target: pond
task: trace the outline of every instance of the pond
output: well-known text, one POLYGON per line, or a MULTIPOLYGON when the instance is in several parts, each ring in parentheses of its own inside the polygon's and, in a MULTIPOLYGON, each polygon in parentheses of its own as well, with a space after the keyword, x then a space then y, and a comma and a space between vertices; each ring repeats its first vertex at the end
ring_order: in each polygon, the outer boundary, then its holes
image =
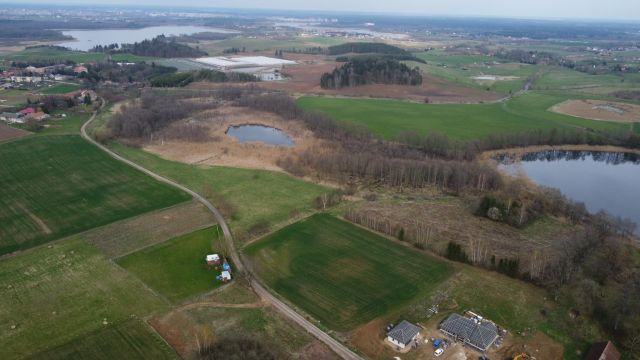
MULTIPOLYGON (((633 154, 605 152, 575 151, 545 151, 525 154, 519 162, 503 156, 499 158, 499 168, 513 174, 522 172, 537 184, 558 189, 566 196, 575 201, 583 202, 589 211, 593 213, 604 210, 610 214, 631 220, 640 226, 640 156, 633 154)), ((636 228, 636 235, 640 230, 636 228)))
POLYGON ((260 125, 254 125, 250 124, 248 125, 233 126, 228 128, 227 134, 237 139, 241 143, 246 143, 259 142, 267 144, 281 146, 292 147, 296 144, 290 137, 281 130, 271 127, 260 125))
POLYGON ((140 42, 147 39, 151 39, 159 35, 171 36, 184 35, 190 35, 202 32, 233 33, 236 31, 200 26, 156 26, 152 27, 147 27, 139 29, 114 29, 92 30, 79 30, 61 31, 64 35, 73 37, 75 40, 59 44, 61 46, 75 50, 86 51, 98 45, 106 46, 115 43, 121 44, 128 43, 140 42))

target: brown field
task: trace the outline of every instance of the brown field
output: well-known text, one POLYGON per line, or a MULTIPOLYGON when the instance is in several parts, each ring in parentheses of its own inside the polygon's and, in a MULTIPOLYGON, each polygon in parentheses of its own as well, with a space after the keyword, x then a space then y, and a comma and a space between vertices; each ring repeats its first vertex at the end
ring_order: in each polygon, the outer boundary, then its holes
POLYGON ((0 123, 0 142, 7 140, 13 139, 29 135, 30 133, 26 131, 14 128, 4 124, 0 123))
POLYGON ((200 202, 192 201, 190 202, 118 222, 87 232, 83 236, 87 241, 96 247, 110 258, 120 257, 148 246, 156 244, 196 230, 208 227, 215 223, 211 214, 200 202))
POLYGON ((550 110, 557 113, 594 120, 611 121, 626 123, 640 122, 640 105, 629 104, 625 103, 596 100, 568 100, 553 106, 550 110))
MULTIPOLYGON (((295 94, 311 94, 333 96, 387 98, 409 100, 423 102, 427 97, 431 103, 472 103, 494 101, 502 97, 501 95, 494 93, 453 84, 428 74, 423 74, 423 83, 419 86, 385 85, 378 84, 361 86, 336 90, 322 89, 319 84, 320 78, 323 73, 331 71, 342 64, 322 56, 303 54, 286 54, 283 58, 296 61, 300 64, 286 66, 281 71, 289 78, 283 81, 261 82, 260 87, 273 90, 280 90, 295 94)), ((205 89, 220 86, 215 84, 207 83, 194 83, 188 87, 199 89, 205 89)), ((264 54, 271 57, 273 54, 264 54)))
MULTIPOLYGON (((497 258, 509 258, 518 254, 521 259, 529 258, 521 253, 529 254, 536 249, 543 249, 555 246, 555 241, 569 236, 577 231, 582 230, 555 219, 541 219, 523 229, 517 229, 511 226, 473 215, 475 199, 434 194, 426 194, 404 198, 398 196, 382 198, 374 202, 361 202, 354 204, 353 208, 379 219, 386 219, 395 226, 407 229, 414 227, 416 221, 429 230, 431 235, 427 245, 431 250, 437 253, 444 253, 447 244, 451 241, 467 246, 471 241, 478 242, 491 249, 497 258)), ((524 268, 529 265, 524 262, 520 265, 524 268)))
POLYGON ((297 122, 284 120, 275 114, 255 111, 247 108, 225 106, 218 109, 198 115, 198 120, 209 128, 210 141, 201 142, 174 140, 158 140, 144 146, 145 150, 159 155, 163 158, 190 164, 205 165, 217 165, 278 171, 283 171, 275 164, 279 158, 302 152, 320 143, 320 141, 314 138, 312 133, 297 122), (280 129, 292 138, 296 145, 292 148, 256 143, 249 143, 241 144, 234 138, 225 133, 230 126, 243 124, 258 124, 270 126, 280 129))

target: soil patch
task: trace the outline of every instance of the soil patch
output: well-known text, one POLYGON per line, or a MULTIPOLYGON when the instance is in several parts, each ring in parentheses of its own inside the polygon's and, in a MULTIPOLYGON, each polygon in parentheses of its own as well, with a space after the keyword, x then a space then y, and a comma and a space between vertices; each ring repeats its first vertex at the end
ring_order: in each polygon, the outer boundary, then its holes
POLYGON ((229 106, 225 106, 218 109, 197 115, 195 121, 207 127, 209 132, 209 141, 196 142, 160 139, 144 146, 145 150, 159 155, 164 158, 189 164, 230 166, 244 168, 283 171, 277 164, 278 159, 289 156, 294 156, 322 143, 312 135, 314 134, 297 121, 287 121, 274 114, 256 111, 251 109, 229 106), (240 143, 233 137, 226 134, 227 128, 244 124, 263 125, 279 129, 289 136, 295 143, 294 147, 277 146, 260 143, 240 143))
MULTIPOLYGON (((323 73, 332 71, 343 64, 319 55, 291 54, 285 54, 285 59, 298 61, 298 64, 285 66, 280 70, 288 79, 281 81, 261 82, 260 87, 267 89, 284 91, 296 94, 307 94, 354 97, 362 97, 400 99, 423 102, 428 98, 431 103, 474 103, 500 100, 501 95, 495 93, 453 84, 429 74, 423 73, 423 83, 418 86, 372 84, 350 88, 336 89, 322 89, 319 84, 321 77, 323 73)), ((197 89, 206 89, 220 87, 220 84, 204 83, 194 83, 188 86, 197 89)))
POLYGON ((568 100, 553 106, 550 110, 557 113, 594 120, 609 121, 627 123, 640 122, 640 105, 597 100, 568 100))
POLYGON ((26 131, 14 128, 7 125, 3 124, 0 123, 0 142, 6 140, 18 138, 29 135, 30 133, 26 131))
POLYGON ((191 201, 191 202, 118 222, 87 232, 84 237, 89 242, 110 258, 120 257, 138 250, 212 225, 216 222, 210 212, 199 202, 191 201))
POLYGON ((328 347, 318 340, 315 340, 301 351, 299 358, 299 360, 336 360, 340 359, 335 353, 331 351, 328 347))

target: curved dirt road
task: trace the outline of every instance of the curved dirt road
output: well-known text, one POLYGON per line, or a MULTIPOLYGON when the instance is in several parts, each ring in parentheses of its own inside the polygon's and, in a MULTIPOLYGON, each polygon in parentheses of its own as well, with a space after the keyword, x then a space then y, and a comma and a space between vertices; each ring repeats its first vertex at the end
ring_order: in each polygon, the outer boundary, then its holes
MULTIPOLYGON (((218 224, 222 229, 229 253, 237 272, 241 273, 245 273, 245 268, 236 250, 231 232, 224 218, 218 209, 205 198, 199 194, 176 182, 155 173, 115 153, 89 136, 86 131, 87 126, 94 120, 98 112, 97 110, 86 123, 81 126, 81 136, 88 141, 102 150, 115 159, 123 162, 157 180, 177 188, 188 193, 208 208, 213 214, 218 224)), ((277 298, 271 293, 248 272, 246 272, 253 289, 264 301, 269 303, 284 315, 299 325, 315 337, 323 342, 333 351, 345 360, 362 360, 364 359, 314 325, 286 304, 277 298)), ((100 109, 104 107, 104 102, 100 109)))

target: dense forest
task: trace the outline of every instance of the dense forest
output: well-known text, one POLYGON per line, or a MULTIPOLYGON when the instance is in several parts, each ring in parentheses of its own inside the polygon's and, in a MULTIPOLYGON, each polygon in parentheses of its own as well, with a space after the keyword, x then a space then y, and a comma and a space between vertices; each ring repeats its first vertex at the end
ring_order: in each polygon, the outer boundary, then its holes
POLYGON ((80 74, 80 78, 84 81, 87 86, 92 87, 100 82, 109 81, 117 83, 122 83, 145 82, 149 79, 164 74, 176 73, 176 68, 161 66, 155 64, 139 63, 125 65, 121 65, 111 62, 101 62, 99 63, 87 65, 87 72, 80 74))
POLYGON ((160 35, 152 39, 130 44, 113 44, 105 46, 98 45, 89 51, 93 52, 122 53, 127 53, 141 56, 166 58, 179 57, 200 57, 208 55, 205 51, 179 43, 163 35, 160 35))
POLYGON ((361 42, 355 42, 353 43, 345 43, 328 47, 327 51, 329 55, 341 55, 351 53, 357 53, 361 54, 366 53, 387 54, 392 55, 409 55, 409 52, 401 48, 383 43, 361 42))
POLYGON ((404 64, 392 59, 373 58, 356 58, 349 61, 339 68, 336 68, 333 72, 323 74, 320 80, 321 87, 325 89, 336 89, 371 84, 418 85, 422 83, 422 76, 418 68, 411 68, 404 64))

